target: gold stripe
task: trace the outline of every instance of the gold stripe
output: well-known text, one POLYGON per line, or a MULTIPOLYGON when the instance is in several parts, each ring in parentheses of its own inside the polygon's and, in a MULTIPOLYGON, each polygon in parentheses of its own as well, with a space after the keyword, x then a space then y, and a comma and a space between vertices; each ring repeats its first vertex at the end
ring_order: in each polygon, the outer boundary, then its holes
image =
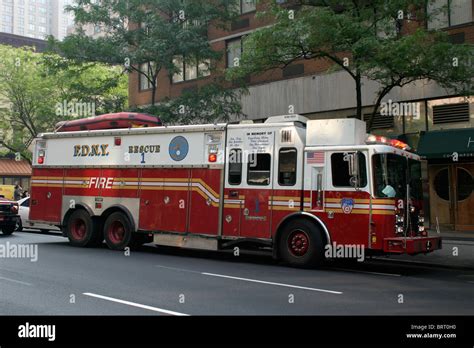
POLYGON ((48 184, 31 184, 31 187, 43 187, 58 188, 62 188, 63 186, 64 185, 48 184))
POLYGON ((293 207, 293 208, 281 206, 274 206, 270 209, 278 211, 298 211, 299 209, 299 207, 293 207))
MULTIPOLYGON (((357 204, 368 204, 370 203, 380 205, 378 204, 383 204, 387 205, 394 204, 394 200, 376 199, 372 199, 372 201, 369 200, 371 199, 354 199, 354 202, 357 204)), ((325 198, 326 202, 331 203, 340 203, 343 198, 325 198)))

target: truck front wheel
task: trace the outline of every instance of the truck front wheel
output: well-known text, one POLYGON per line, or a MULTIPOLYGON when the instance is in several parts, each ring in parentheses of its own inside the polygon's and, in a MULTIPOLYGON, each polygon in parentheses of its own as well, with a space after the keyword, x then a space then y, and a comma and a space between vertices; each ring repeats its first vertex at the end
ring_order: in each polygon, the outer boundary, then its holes
POLYGON ((89 214, 84 210, 75 210, 70 216, 67 221, 66 232, 68 238, 71 245, 79 247, 89 247, 98 245, 102 241, 101 234, 96 225, 89 214))
POLYGON ((317 266, 324 261, 324 239, 320 230, 316 225, 306 220, 294 220, 287 224, 280 235, 279 242, 279 254, 283 261, 292 266, 306 268, 317 266))

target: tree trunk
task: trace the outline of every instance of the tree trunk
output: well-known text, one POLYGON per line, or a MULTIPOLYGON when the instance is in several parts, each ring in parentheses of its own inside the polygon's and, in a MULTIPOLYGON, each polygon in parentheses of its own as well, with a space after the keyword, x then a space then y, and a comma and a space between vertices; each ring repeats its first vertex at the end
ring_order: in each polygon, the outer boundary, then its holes
POLYGON ((156 84, 152 84, 152 89, 151 106, 153 106, 154 107, 156 103, 156 94, 157 88, 156 84))
POLYGON ((361 76, 360 72, 357 68, 356 77, 355 75, 356 89, 356 94, 357 112, 356 117, 361 120, 363 119, 362 114, 362 95, 361 76))

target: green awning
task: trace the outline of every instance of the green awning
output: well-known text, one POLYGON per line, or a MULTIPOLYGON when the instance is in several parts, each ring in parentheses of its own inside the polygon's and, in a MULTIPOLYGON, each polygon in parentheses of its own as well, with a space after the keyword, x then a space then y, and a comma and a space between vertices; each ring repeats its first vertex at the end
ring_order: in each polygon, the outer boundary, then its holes
POLYGON ((458 153, 459 158, 468 157, 474 157, 474 128, 467 128, 463 129, 441 130, 437 131, 421 132, 417 152, 422 158, 429 159, 438 159, 449 158, 453 156, 453 153, 458 153))

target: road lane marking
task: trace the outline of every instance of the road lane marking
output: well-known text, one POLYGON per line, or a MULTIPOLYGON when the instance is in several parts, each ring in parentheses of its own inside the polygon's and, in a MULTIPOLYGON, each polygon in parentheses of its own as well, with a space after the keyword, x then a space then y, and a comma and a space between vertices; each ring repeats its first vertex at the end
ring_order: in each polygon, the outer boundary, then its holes
POLYGON ((83 295, 97 298, 109 301, 127 305, 148 310, 162 313, 177 316, 189 316, 189 314, 186 314, 159 308, 141 304, 114 298, 96 294, 92 293, 83 293, 83 295))
POLYGON ((281 283, 271 282, 259 280, 245 278, 223 275, 204 272, 200 274, 209 276, 225 278, 244 281, 264 284, 285 287, 294 288, 298 289, 314 291, 335 294, 342 294, 342 292, 323 289, 313 288, 294 285, 281 283))
POLYGON ((342 292, 323 289, 313 288, 307 287, 288 284, 271 282, 265 281, 246 278, 230 276, 212 273, 195 271, 186 269, 171 267, 159 265, 155 265, 156 267, 166 269, 184 272, 194 273, 203 275, 210 276, 239 280, 258 283, 293 288, 305 290, 316 291, 329 293, 336 294, 342 294, 342 292))
POLYGON ((202 274, 202 272, 196 271, 185 269, 173 267, 164 266, 160 265, 155 265, 155 267, 171 270, 193 273, 202 274))
POLYGON ((20 281, 4 277, 1 277, 0 275, 0 280, 3 280, 12 282, 24 285, 31 286, 33 285, 30 283, 20 281))
POLYGON ((383 273, 379 272, 365 271, 356 270, 339 268, 332 268, 332 269, 344 271, 351 272, 367 274, 377 275, 388 276, 399 277, 402 275, 400 274, 383 273))

